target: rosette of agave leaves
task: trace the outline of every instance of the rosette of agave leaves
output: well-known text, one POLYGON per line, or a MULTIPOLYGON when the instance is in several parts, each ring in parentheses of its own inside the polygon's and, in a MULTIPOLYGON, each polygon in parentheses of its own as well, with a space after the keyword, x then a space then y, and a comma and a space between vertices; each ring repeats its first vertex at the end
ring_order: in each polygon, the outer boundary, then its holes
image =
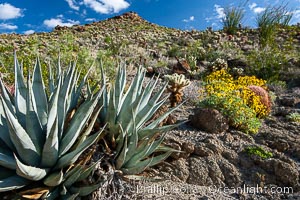
POLYGON ((122 171, 127 177, 131 177, 142 172, 147 168, 157 164, 161 162, 169 156, 175 150, 162 144, 166 132, 178 126, 184 122, 173 125, 168 125, 159 127, 159 124, 171 113, 178 108, 182 104, 170 109, 165 113, 155 120, 150 120, 158 109, 168 100, 169 96, 164 94, 168 85, 167 81, 162 87, 157 86, 159 78, 152 78, 144 88, 143 83, 145 80, 145 69, 139 67, 136 75, 133 79, 128 89, 125 92, 126 80, 126 68, 124 64, 121 64, 118 69, 117 77, 112 84, 108 82, 102 67, 102 86, 104 89, 99 103, 104 106, 99 115, 99 121, 107 123, 105 138, 109 151, 113 152, 115 168, 122 171), (156 87, 157 92, 153 92, 156 87))
POLYGON ((83 180, 87 178, 93 171, 97 163, 87 166, 76 163, 80 155, 88 148, 98 140, 101 134, 101 130, 94 134, 90 134, 95 121, 101 108, 98 104, 100 98, 103 90, 95 94, 90 94, 86 100, 79 104, 81 97, 81 91, 87 79, 87 75, 80 81, 78 72, 74 64, 69 67, 67 71, 63 72, 58 61, 56 76, 53 76, 50 67, 49 74, 49 96, 47 94, 42 77, 40 61, 37 59, 33 73, 32 78, 28 74, 27 81, 24 80, 22 66, 20 66, 15 55, 15 94, 11 95, 0 78, 0 88, 1 93, 0 98, 0 192, 9 191, 22 188, 22 197, 33 198, 55 199, 59 197, 63 197, 67 199, 73 199, 77 196, 81 196, 86 195, 98 188, 100 183, 96 183, 89 186, 78 184, 83 180))

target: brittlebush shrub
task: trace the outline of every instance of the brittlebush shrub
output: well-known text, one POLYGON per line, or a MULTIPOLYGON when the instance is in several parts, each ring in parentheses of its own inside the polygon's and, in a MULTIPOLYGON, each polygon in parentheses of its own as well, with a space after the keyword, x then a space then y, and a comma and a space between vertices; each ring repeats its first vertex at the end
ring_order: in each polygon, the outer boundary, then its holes
POLYGON ((200 105, 207 107, 212 107, 218 110, 228 117, 231 126, 248 133, 257 133, 261 124, 259 119, 267 116, 270 111, 270 107, 269 98, 267 98, 268 102, 266 103, 260 94, 259 96, 257 91, 253 91, 253 86, 257 87, 266 92, 266 81, 259 79, 254 76, 247 76, 239 77, 235 79, 224 69, 213 72, 207 76, 205 82, 205 86, 206 98, 201 101, 200 105))

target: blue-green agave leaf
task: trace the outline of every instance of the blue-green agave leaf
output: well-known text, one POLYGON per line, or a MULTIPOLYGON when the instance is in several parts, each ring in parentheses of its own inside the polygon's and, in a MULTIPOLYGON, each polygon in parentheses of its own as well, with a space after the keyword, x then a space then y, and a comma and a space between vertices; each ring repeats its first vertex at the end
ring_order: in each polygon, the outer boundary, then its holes
POLYGON ((116 169, 120 169, 124 163, 126 158, 126 154, 128 149, 127 148, 127 144, 128 136, 126 133, 125 136, 122 147, 121 151, 116 160, 116 169))
POLYGON ((162 105, 167 99, 169 97, 165 97, 163 100, 159 101, 167 85, 165 84, 149 101, 146 106, 143 107, 137 114, 136 119, 137 123, 137 127, 140 128, 144 123, 150 119, 153 115, 162 105))
POLYGON ((83 167, 81 165, 74 173, 67 178, 65 179, 64 184, 67 188, 74 184, 76 181, 77 183, 77 180, 83 171, 83 167))
POLYGON ((5 167, 0 166, 0 180, 2 180, 9 177, 16 175, 15 169, 9 169, 5 167))
POLYGON ((130 167, 126 166, 126 165, 122 167, 122 171, 125 175, 129 175, 138 174, 142 172, 151 164, 153 157, 152 158, 144 160, 144 161, 139 162, 132 167, 130 167))
POLYGON ((153 83, 154 78, 153 76, 145 88, 143 92, 143 97, 141 99, 141 103, 139 105, 137 112, 140 112, 147 104, 148 106, 148 103, 152 95, 152 93, 154 89, 155 88, 159 78, 157 77, 155 81, 153 83))
POLYGON ((88 120, 89 120, 100 97, 101 93, 98 93, 98 94, 93 100, 84 102, 78 109, 74 115, 67 130, 66 131, 65 135, 62 140, 60 144, 59 155, 61 156, 63 155, 72 147, 79 135, 82 131, 88 120))
POLYGON ((10 138, 9 129, 5 115, 4 108, 2 102, 3 101, 5 101, 1 95, 0 96, 0 128, 1 132, 0 134, 0 138, 10 149, 15 150, 14 146, 10 138))
POLYGON ((72 82, 72 79, 74 75, 75 69, 76 68, 72 67, 70 68, 69 69, 69 73, 67 73, 65 78, 62 83, 59 94, 58 108, 57 112, 58 118, 58 125, 59 132, 58 134, 60 140, 63 136, 63 132, 65 117, 66 117, 68 108, 67 107, 67 101, 71 87, 76 83, 72 82))
POLYGON ((58 171, 53 172, 44 179, 43 182, 46 186, 54 187, 59 185, 63 182, 64 178, 64 175, 62 170, 58 171))
POLYGON ((0 147, 0 166, 7 167, 5 168, 12 169, 16 169, 16 162, 13 155, 12 151, 1 146, 0 147))
POLYGON ((48 113, 48 105, 45 87, 44 84, 41 71, 41 67, 40 63, 39 58, 37 58, 34 70, 33 77, 32 88, 34 99, 35 104, 36 108, 35 108, 39 118, 40 124, 41 122, 42 127, 45 127, 47 123, 48 113))
POLYGON ((74 174, 77 173, 77 172, 82 170, 82 165, 76 165, 76 166, 71 168, 70 170, 70 167, 67 171, 66 173, 65 171, 64 178, 66 180, 74 174))
POLYGON ((118 111, 118 113, 121 107, 120 104, 121 106, 122 102, 123 93, 125 88, 126 82, 126 73, 125 66, 121 66, 121 64, 118 70, 117 76, 114 87, 115 87, 114 92, 115 90, 115 100, 117 107, 118 111))
POLYGON ((133 119, 133 133, 130 135, 129 140, 127 152, 126 157, 123 162, 122 165, 130 160, 130 159, 136 152, 139 139, 138 134, 138 130, 137 132, 135 117, 133 119))
POLYGON ((166 125, 161 127, 150 129, 140 129, 138 133, 139 134, 139 138, 141 139, 146 137, 148 138, 152 138, 152 136, 156 135, 154 134, 166 132, 175 128, 185 123, 187 122, 185 121, 175 124, 171 125, 166 125))
POLYGON ((49 71, 48 78, 48 83, 50 95, 54 92, 55 88, 54 80, 52 72, 52 69, 50 65, 48 65, 48 73, 49 71))
POLYGON ((40 158, 37 152, 37 150, 34 144, 31 139, 27 133, 12 113, 11 113, 6 104, 1 98, 4 110, 7 120, 9 128, 10 138, 16 149, 19 155, 24 162, 29 165, 38 165, 40 161, 40 158))
POLYGON ((30 181, 24 178, 17 175, 16 175, 0 180, 0 192, 4 192, 18 189, 23 187, 30 183, 30 181))
POLYGON ((52 127, 51 128, 44 145, 42 153, 42 157, 41 166, 46 167, 51 167, 56 164, 56 163, 58 159, 59 139, 58 138, 58 127, 57 116, 55 116, 55 120, 52 127))
POLYGON ((70 165, 74 163, 82 153, 84 151, 97 141, 97 140, 101 135, 103 132, 104 127, 103 129, 92 135, 87 138, 79 147, 72 151, 62 156, 58 161, 55 167, 56 169, 63 168, 70 165))
POLYGON ((77 179, 78 183, 80 181, 82 181, 92 174, 96 167, 99 163, 101 160, 101 159, 91 165, 85 169, 84 169, 80 175, 77 179))
POLYGON ((174 111, 178 109, 183 103, 184 103, 186 102, 182 102, 182 103, 173 108, 170 109, 161 116, 146 127, 145 130, 150 129, 156 128, 166 117, 174 111))
POLYGON ((15 101, 16 115, 19 122, 24 129, 26 125, 26 103, 27 87, 26 89, 24 78, 20 68, 20 66, 17 60, 16 53, 15 54, 14 60, 15 66, 15 101))
POLYGON ((37 152, 37 153, 40 157, 41 153, 41 150, 45 140, 45 136, 46 134, 44 133, 40 123, 40 121, 38 117, 38 112, 37 114, 34 108, 33 95, 31 85, 30 77, 28 74, 27 86, 28 90, 26 104, 27 108, 26 109, 26 131, 36 148, 37 152))
POLYGON ((86 186, 77 187, 73 186, 69 188, 71 189, 68 189, 73 193, 78 193, 79 195, 77 196, 86 196, 88 195, 99 188, 103 185, 103 182, 100 182, 100 183, 92 185, 86 186))
POLYGON ((80 193, 75 193, 77 194, 67 194, 61 197, 62 200, 75 200, 76 198, 79 194, 80 193))
POLYGON ((94 109, 95 114, 92 115, 94 115, 89 123, 89 124, 85 131, 83 132, 85 133, 82 133, 76 144, 75 146, 74 144, 74 148, 78 147, 79 145, 83 143, 83 142, 86 138, 91 132, 94 127, 94 125, 97 119, 102 108, 103 107, 101 107, 97 109, 96 111, 96 113, 94 109))
POLYGON ((61 81, 61 77, 58 82, 58 85, 51 97, 49 111, 48 119, 47 124, 47 137, 50 133, 50 129, 51 130, 57 117, 58 103, 58 98, 60 90, 61 81))
MULTIPOLYGON (((73 89, 75 89, 74 97, 72 99, 71 103, 70 108, 72 108, 76 107, 77 104, 81 94, 83 86, 84 86, 87 81, 88 76, 90 72, 92 69, 92 67, 90 67, 88 71, 83 78, 80 83, 78 87, 73 89)), ((79 79, 80 72, 78 75, 78 77, 79 79)), ((74 82, 77 83, 77 81, 78 79, 74 82)))
MULTIPOLYGON (((7 90, 7 89, 4 84, 1 78, 0 79, 0 91, 2 92, 1 96, 2 96, 11 112, 14 113, 15 111, 13 105, 14 101, 13 103, 10 93, 7 90)), ((1 110, 0 113, 1 115, 1 110)))
POLYGON ((53 189, 51 190, 46 194, 42 197, 42 199, 51 200, 56 200, 60 195, 60 187, 53 187, 55 188, 51 188, 53 189))
POLYGON ((150 141, 153 140, 149 145, 145 146, 143 150, 142 148, 142 151, 137 151, 137 153, 129 159, 127 163, 125 163, 126 168, 130 168, 133 167, 142 160, 148 156, 150 156, 158 147, 162 142, 166 133, 164 133, 158 140, 154 140, 156 138, 151 138, 150 141))
POLYGON ((149 158, 139 162, 135 165, 131 167, 125 167, 120 170, 122 170, 124 174, 138 174, 142 172, 147 168, 155 165, 161 162, 170 156, 172 152, 166 152, 166 153, 153 157, 149 158))
POLYGON ((15 158, 17 166, 16 173, 20 176, 25 178, 29 180, 36 181, 38 181, 42 179, 46 176, 49 169, 43 169, 26 165, 21 162, 17 157, 16 155, 15 158))

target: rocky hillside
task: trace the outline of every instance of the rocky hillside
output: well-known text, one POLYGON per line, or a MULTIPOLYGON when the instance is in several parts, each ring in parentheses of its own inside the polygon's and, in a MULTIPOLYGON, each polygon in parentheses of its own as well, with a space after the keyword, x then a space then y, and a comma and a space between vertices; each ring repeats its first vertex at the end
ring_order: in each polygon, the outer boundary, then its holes
MULTIPOLYGON (((129 77, 135 73, 135 66, 142 64, 148 71, 149 78, 159 73, 163 75, 177 73, 183 74, 191 80, 191 85, 185 88, 183 99, 187 101, 175 115, 178 119, 201 118, 209 127, 205 130, 196 128, 192 123, 186 123, 175 130, 169 131, 164 143, 183 152, 174 153, 164 162, 146 171, 144 175, 164 180, 159 182, 124 182, 125 189, 123 199, 157 199, 300 199, 300 192, 300 85, 300 26, 279 27, 272 47, 262 49, 259 44, 259 34, 257 29, 242 28, 234 35, 229 35, 222 31, 215 31, 208 29, 204 31, 185 31, 159 26, 146 21, 135 13, 127 13, 110 19, 81 26, 77 25, 69 28, 57 26, 51 33, 37 33, 30 35, 0 34, 0 71, 7 83, 11 83, 13 49, 17 49, 17 53, 24 63, 24 67, 30 67, 38 53, 44 62, 43 66, 52 59, 56 59, 59 51, 65 63, 77 57, 79 66, 88 69, 94 58, 101 58, 108 71, 114 74, 116 61, 124 61, 129 64, 129 77), (271 114, 266 118, 262 120, 262 125, 257 134, 250 135, 230 127, 220 131, 214 131, 215 126, 219 126, 218 114, 204 113, 195 111, 199 98, 198 92, 202 87, 203 79, 213 67, 217 59, 223 59, 234 76, 237 71, 241 73, 237 75, 254 75, 268 80, 269 91, 272 95, 273 102, 271 114), (258 186, 265 189, 261 192, 235 191, 239 188, 253 188, 258 186), (150 190, 157 187, 156 191, 150 190)), ((98 199, 103 198, 100 191, 95 193, 89 198, 98 199)), ((97 77, 97 69, 92 76, 97 77)))
MULTIPOLYGON (((109 59, 110 56, 117 56, 132 63, 142 64, 146 67, 156 68, 170 66, 176 63, 175 56, 181 59, 186 59, 194 75, 201 71, 217 58, 221 58, 227 60, 230 67, 240 67, 247 68, 256 67, 259 54, 269 59, 281 59, 281 79, 286 80, 293 78, 298 77, 299 73, 300 26, 291 26, 279 29, 274 42, 277 48, 275 52, 271 55, 262 55, 263 52, 258 52, 259 43, 258 30, 245 28, 240 30, 236 35, 229 35, 221 31, 213 31, 209 28, 205 31, 185 31, 164 27, 148 22, 135 13, 127 13, 106 20, 84 25, 75 25, 72 27, 63 27, 57 26, 52 32, 46 33, 37 33, 29 35, 9 34, 0 34, 0 49, 2 53, 0 57, 1 72, 6 73, 12 60, 11 56, 13 49, 17 49, 20 58, 25 64, 32 65, 37 55, 46 59, 56 59, 59 51, 62 57, 65 57, 66 63, 76 57, 81 60, 83 65, 90 64, 94 58, 99 57, 110 62, 115 59, 109 59)), ((271 65, 274 63, 265 63, 271 65)))

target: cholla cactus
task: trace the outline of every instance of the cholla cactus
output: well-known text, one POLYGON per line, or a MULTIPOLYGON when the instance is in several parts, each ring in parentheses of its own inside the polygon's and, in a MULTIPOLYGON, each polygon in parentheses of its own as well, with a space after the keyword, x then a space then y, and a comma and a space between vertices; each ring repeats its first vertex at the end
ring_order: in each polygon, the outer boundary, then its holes
POLYGON ((167 89, 171 94, 169 100, 170 98, 171 107, 175 107, 176 105, 182 101, 182 97, 183 95, 182 91, 186 86, 190 85, 190 81, 184 78, 186 77, 182 74, 178 75, 179 74, 174 74, 172 75, 165 75, 165 78, 169 81, 169 85, 167 88, 167 89))
POLYGON ((223 60, 225 59, 218 58, 212 63, 211 67, 211 71, 216 71, 218 70, 225 69, 225 71, 228 67, 227 61, 223 60))

